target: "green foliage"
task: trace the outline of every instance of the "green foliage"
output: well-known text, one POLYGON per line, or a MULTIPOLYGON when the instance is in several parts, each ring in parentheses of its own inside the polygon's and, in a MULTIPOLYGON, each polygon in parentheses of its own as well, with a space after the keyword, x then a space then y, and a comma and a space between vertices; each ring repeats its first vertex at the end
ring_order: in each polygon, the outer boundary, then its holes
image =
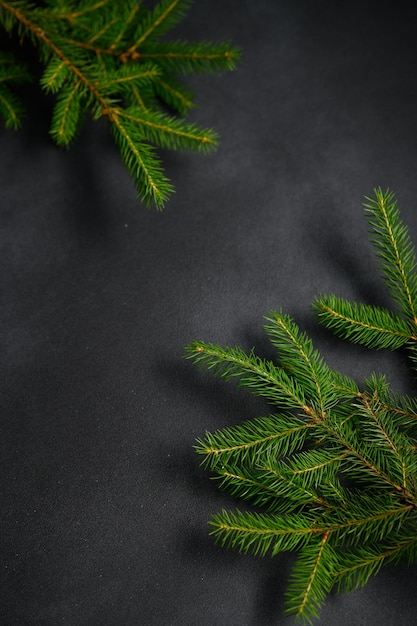
POLYGON ((24 109, 12 88, 29 79, 38 79, 43 90, 56 95, 56 102, 52 117, 50 135, 59 146, 69 147, 77 135, 88 112, 95 119, 105 117, 111 126, 113 135, 124 162, 135 181, 139 197, 147 206, 154 205, 161 210, 174 189, 164 172, 155 148, 196 151, 206 153, 216 148, 218 139, 215 132, 186 122, 184 117, 194 105, 194 96, 181 81, 180 76, 191 73, 198 74, 233 70, 239 58, 239 50, 229 43, 166 41, 163 37, 182 20, 192 4, 191 0, 162 0, 149 10, 138 0, 82 0, 50 0, 39 5, 25 0, 11 1, 0 0, 0 25, 19 42, 28 40, 36 47, 42 67, 40 76, 33 76, 10 55, 0 51, 0 112, 7 126, 18 128, 24 109))
POLYGON ((15 129, 19 128, 24 111, 24 108, 20 100, 13 91, 13 87, 29 81, 30 77, 25 67, 17 61, 13 54, 4 52, 0 52, 0 114, 4 118, 6 127, 11 127, 15 129))
MULTIPOLYGON (((416 562, 417 555, 417 401, 392 392, 384 377, 374 374, 359 387, 354 380, 341 375, 327 366, 309 339, 288 316, 280 312, 269 312, 264 328, 277 351, 276 362, 261 359, 253 352, 195 341, 186 348, 186 356, 226 380, 232 379, 255 394, 265 397, 272 407, 273 413, 204 436, 196 442, 196 450, 220 487, 246 504, 245 510, 223 511, 213 516, 210 522, 212 535, 221 545, 246 553, 275 556, 284 551, 294 551, 298 554, 289 582, 286 595, 286 610, 307 623, 318 617, 325 598, 332 589, 350 591, 363 585, 387 563, 416 562)), ((417 277, 415 253, 391 192, 376 189, 374 198, 368 198, 365 206, 382 272, 396 304, 396 310, 392 312, 372 305, 352 303, 334 296, 320 296, 313 302, 319 321, 340 336, 369 347, 395 349, 406 346, 414 361, 416 356, 416 338, 417 277)))

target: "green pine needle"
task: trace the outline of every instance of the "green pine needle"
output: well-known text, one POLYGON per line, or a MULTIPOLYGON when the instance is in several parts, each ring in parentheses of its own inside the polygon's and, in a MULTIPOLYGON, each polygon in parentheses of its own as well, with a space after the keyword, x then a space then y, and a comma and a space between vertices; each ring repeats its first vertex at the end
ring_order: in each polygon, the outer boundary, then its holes
POLYGON ((417 265, 415 253, 406 226, 402 223, 393 192, 389 190, 384 192, 378 187, 373 198, 366 198, 367 202, 364 206, 373 232, 372 240, 375 246, 381 265, 384 277, 395 301, 399 304, 401 311, 410 321, 415 328, 417 324, 417 274, 416 269, 417 265))
POLYGON ((334 571, 337 560, 336 554, 329 541, 329 534, 325 532, 321 535, 315 537, 299 551, 299 555, 290 577, 288 588, 286 593, 287 603, 286 609, 288 613, 293 614, 304 622, 311 623, 311 618, 319 616, 321 607, 327 594, 331 591, 334 584, 334 571))
POLYGON ((0 114, 4 120, 6 128, 12 128, 17 129, 21 126, 21 122, 25 112, 24 106, 21 100, 15 92, 17 87, 22 84, 31 81, 31 77, 26 67, 20 63, 12 53, 0 52, 0 114))
POLYGON ((315 299, 313 307, 318 313, 319 322, 331 329, 339 336, 352 342, 376 349, 382 349, 389 348, 394 350, 415 339, 414 334, 415 330, 410 328, 405 320, 385 309, 372 305, 368 305, 361 303, 350 302, 332 295, 328 296, 322 295, 315 299))
POLYGON ((85 96, 85 91, 81 82, 77 81, 66 86, 60 91, 54 111, 50 131, 51 135, 59 146, 68 147, 74 138, 81 124, 83 109, 83 99, 85 96))
MULTIPOLYGON (((288 585, 285 609, 303 622, 310 623, 318 619, 325 599, 332 589, 351 591, 363 585, 386 563, 417 562, 417 399, 394 393, 384 377, 374 374, 359 387, 352 379, 330 369, 307 336, 287 314, 271 311, 263 327, 277 352, 276 362, 267 361, 257 356, 254 349, 248 354, 239 348, 219 347, 212 343, 192 342, 186 349, 186 356, 227 381, 232 381, 265 398, 278 409, 274 413, 204 435, 195 446, 204 466, 210 470, 218 486, 236 500, 245 502, 249 511, 224 511, 213 516, 210 522, 212 536, 224 547, 261 556, 274 556, 289 550, 298 554, 288 585)), ((417 276, 414 251, 406 229, 400 220, 392 192, 375 189, 375 198, 367 199, 366 206, 373 231, 373 242, 382 265, 382 274, 399 309, 396 313, 373 305, 351 303, 334 296, 320 296, 313 303, 320 322, 342 337, 369 347, 396 349, 404 346, 416 362, 415 306, 417 301, 417 276)))
POLYGON ((197 363, 202 363, 215 374, 226 380, 236 379, 239 386, 249 388, 255 395, 262 396, 277 406, 287 406, 302 409, 307 406, 302 388, 295 379, 290 376, 283 370, 275 366, 273 362, 258 358, 252 351, 249 355, 239 348, 222 348, 213 344, 198 343, 194 342, 187 347, 187 356, 197 363))
POLYGON ((12 128, 17 129, 20 127, 22 118, 25 112, 22 104, 12 91, 5 85, 0 85, 0 113, 4 120, 6 128, 12 128))
POLYGON ((289 454, 302 445, 307 435, 307 431, 310 425, 302 419, 293 417, 289 418, 284 415, 273 414, 268 416, 254 419, 245 422, 232 428, 227 428, 213 434, 207 433, 205 439, 197 440, 196 451, 203 456, 203 463, 212 468, 220 466, 221 468, 230 463, 244 463, 248 461, 253 465, 257 456, 264 455, 269 456, 273 455, 277 456, 289 454))
POLYGON ((153 202, 158 210, 162 209, 169 196, 174 190, 170 182, 164 175, 161 162, 153 147, 142 140, 141 128, 136 128, 132 124, 120 117, 117 117, 113 126, 113 133, 116 143, 120 150, 123 160, 130 173, 136 181, 137 186, 143 202, 148 208, 153 202))
MULTIPOLYGON (((165 36, 184 18, 192 4, 191 0, 162 0, 150 10, 136 0, 128 0, 122 3, 105 0, 85 0, 76 3, 71 0, 50 1, 41 6, 23 0, 13 1, 0 0, 0 26, 18 41, 27 40, 33 44, 43 67, 39 81, 43 90, 57 96, 49 133, 58 146, 68 147, 76 137, 86 113, 94 119, 105 117, 110 125, 122 158, 135 182, 139 198, 147 205, 162 209, 174 190, 154 149, 187 150, 206 153, 217 148, 218 138, 214 130, 202 128, 185 121, 184 117, 195 104, 193 95, 182 82, 182 75, 189 73, 204 73, 234 70, 241 52, 230 43, 168 41, 165 36), (167 113, 166 106, 173 112, 167 113)), ((0 112, 7 126, 19 127, 23 109, 12 89, 27 79, 26 71, 20 65, 6 66, 5 57, 0 50, 0 112)))

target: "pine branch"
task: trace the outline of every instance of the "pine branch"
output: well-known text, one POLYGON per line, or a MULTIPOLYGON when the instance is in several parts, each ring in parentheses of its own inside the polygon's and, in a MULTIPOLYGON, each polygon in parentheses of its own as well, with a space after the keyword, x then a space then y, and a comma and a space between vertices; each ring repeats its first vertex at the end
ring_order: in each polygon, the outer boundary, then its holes
POLYGON ((178 41, 177 42, 163 43, 156 45, 148 45, 142 53, 135 58, 150 59, 158 62, 163 69, 168 72, 175 72, 181 74, 185 73, 204 74, 217 71, 234 70, 236 63, 236 54, 230 51, 230 42, 214 45, 209 42, 200 42, 197 48, 193 43, 178 41))
POLYGON ((194 108, 194 96, 192 92, 183 85, 167 74, 155 77, 154 85, 155 95, 159 98, 172 110, 183 116, 187 114, 190 109, 194 108))
POLYGON ((216 468, 213 478, 218 481, 219 487, 235 497, 250 502, 253 506, 262 507, 271 513, 290 514, 299 513, 302 508, 314 503, 321 507, 329 505, 311 489, 306 488, 290 479, 281 472, 275 470, 271 467, 256 470, 252 467, 243 465, 236 468, 227 466, 216 468))
POLYGON ((152 11, 148 13, 145 19, 140 22, 136 29, 134 36, 134 42, 124 54, 124 58, 135 57, 139 48, 146 42, 158 38, 174 27, 184 18, 185 14, 191 3, 191 0, 163 0, 152 11))
POLYGON ((169 148, 179 150, 187 149, 192 151, 209 152, 217 145, 217 136, 211 129, 200 129, 192 124, 187 124, 180 120, 155 111, 151 113, 144 111, 137 107, 132 107, 119 112, 120 116, 132 123, 135 127, 139 128, 145 141, 161 147, 169 148))
POLYGON ((14 91, 15 88, 22 84, 30 81, 31 77, 26 67, 18 62, 16 58, 13 54, 0 52, 0 114, 3 116, 6 128, 11 127, 15 129, 20 127, 22 118, 24 114, 24 108, 22 103, 14 91))
MULTIPOLYGON (((405 560, 412 564, 417 558, 417 399, 392 392, 385 378, 374 374, 359 387, 354 380, 329 368, 306 334, 301 332, 293 320, 281 312, 269 312, 264 329, 277 352, 277 362, 260 359, 253 349, 248 355, 239 348, 219 347, 212 343, 194 342, 187 347, 186 356, 226 380, 233 379, 256 395, 260 395, 279 408, 279 412, 211 433, 197 441, 196 450, 220 487, 255 510, 230 512, 224 511, 212 517, 210 524, 215 540, 225 547, 262 556, 275 556, 284 551, 293 550, 299 555, 291 574, 286 596, 286 610, 306 623, 318 618, 326 597, 334 587, 351 591, 364 584, 386 564, 405 560)), ((414 252, 406 229, 400 221, 392 193, 378 190, 366 206, 374 232, 374 244, 382 261, 382 274, 400 310, 396 312, 370 305, 351 303, 334 296, 319 296, 314 305, 319 321, 344 338, 377 349, 406 347, 416 361, 415 309, 417 276, 414 252)))
MULTIPOLYGON (((163 208, 174 189, 164 173, 161 161, 153 148, 196 151, 206 153, 217 148, 218 138, 216 132, 187 122, 182 118, 194 105, 192 93, 179 81, 179 75, 187 73, 202 73, 233 70, 239 58, 239 50, 228 43, 213 44, 206 42, 159 41, 183 19, 191 4, 190 0, 162 0, 150 11, 135 0, 117 3, 106 0, 95 0, 47 2, 41 7, 24 0, 15 2, 0 0, 0 25, 19 40, 29 40, 34 46, 44 67, 38 81, 43 89, 57 96, 49 133, 59 146, 68 147, 76 137, 86 115, 90 114, 94 120, 104 116, 109 123, 123 160, 135 181, 139 197, 148 206, 153 205, 158 209, 163 208), (163 105, 168 105, 176 115, 166 114, 163 105)), ((21 108, 7 85, 2 86, 1 61, 0 57, 0 110, 8 126, 18 127, 21 115, 21 108)), ((16 65, 13 74, 5 75, 3 80, 17 84, 25 78, 24 71, 16 65)))
POLYGON ((324 600, 334 585, 334 563, 335 557, 334 552, 328 540, 330 535, 326 532, 321 536, 310 542, 300 550, 298 559, 293 569, 287 591, 287 612, 291 613, 305 621, 310 623, 312 617, 318 617, 324 600))
POLYGON ((257 457, 286 455, 303 446, 309 428, 313 425, 311 421, 306 421, 301 418, 273 414, 269 416, 253 419, 231 428, 222 429, 213 434, 207 433, 205 439, 197 440, 196 451, 203 456, 203 463, 212 468, 217 466, 222 467, 232 462, 242 464, 248 461, 254 465, 257 457))
POLYGON ((187 357, 193 359, 195 363, 202 363, 215 374, 226 380, 237 379, 237 384, 248 388, 256 395, 262 396, 278 406, 287 406, 302 409, 307 415, 313 413, 313 409, 306 404, 305 394, 295 379, 291 377, 283 370, 278 368, 270 361, 261 359, 252 352, 248 355, 239 348, 222 348, 213 344, 194 342, 187 347, 187 357))
POLYGON ((16 129, 20 127, 22 118, 24 114, 24 109, 20 101, 8 87, 4 85, 0 85, 0 113, 4 119, 6 128, 12 127, 12 128, 16 129))
POLYGON ((316 535, 319 531, 313 528, 311 520, 307 517, 300 514, 284 516, 274 515, 266 515, 248 512, 244 513, 238 511, 234 513, 224 511, 213 516, 210 525, 214 528, 211 532, 217 542, 226 547, 230 547, 244 553, 250 553, 257 555, 264 556, 270 552, 273 556, 283 551, 289 551, 297 549, 308 541, 309 536, 316 535))
POLYGON ((414 562, 417 560, 417 537, 414 526, 402 528, 398 531, 394 530, 391 534, 389 543, 379 543, 371 544, 365 547, 361 547, 355 550, 347 550, 344 555, 340 555, 338 564, 338 568, 335 572, 336 585, 338 586, 339 591, 352 591, 357 588, 365 586, 371 577, 377 574, 381 568, 389 563, 414 562))
POLYGON ((324 417, 326 412, 337 400, 337 390, 332 382, 331 370, 325 364, 318 352, 313 349, 312 343, 305 333, 300 333, 297 327, 290 318, 282 313, 271 312, 266 318, 270 323, 263 326, 271 342, 278 351, 280 363, 297 381, 300 386, 309 391, 307 401, 313 406, 317 404, 316 410, 324 417))
POLYGON ((411 321, 414 327, 417 323, 417 276, 416 269, 417 265, 415 253, 408 234, 408 230, 401 221, 394 195, 390 190, 383 192, 379 187, 375 192, 374 198, 367 198, 368 202, 364 205, 367 212, 369 221, 373 231, 373 242, 381 262, 382 270, 386 283, 390 289, 394 299, 399 305, 404 316, 411 321))
POLYGON ((54 112, 51 124, 51 134, 57 144, 67 148, 74 138, 80 126, 83 107, 83 100, 88 95, 83 87, 81 81, 75 81, 74 83, 63 88, 60 92, 54 112))
POLYGON ((353 303, 333 295, 327 296, 323 295, 316 298, 312 306, 318 313, 319 321, 342 338, 375 349, 384 349, 389 348, 393 350, 397 349, 410 341, 416 341, 415 330, 411 330, 402 318, 385 309, 370 305, 353 303))
POLYGON ((161 162, 152 146, 143 141, 140 130, 120 116, 116 115, 113 118, 113 134, 116 142, 119 147, 123 160, 129 171, 135 180, 143 201, 147 207, 153 202, 157 208, 162 208, 169 197, 174 190, 170 182, 164 175, 161 162))

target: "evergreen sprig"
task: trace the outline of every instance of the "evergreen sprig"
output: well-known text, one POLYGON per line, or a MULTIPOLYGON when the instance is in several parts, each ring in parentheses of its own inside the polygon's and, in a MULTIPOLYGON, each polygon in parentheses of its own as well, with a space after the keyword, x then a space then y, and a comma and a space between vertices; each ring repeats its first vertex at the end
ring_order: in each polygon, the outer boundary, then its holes
MULTIPOLYGON (((277 352, 277 361, 269 361, 239 349, 194 341, 186 347, 186 356, 226 380, 232 379, 255 394, 265 397, 274 410, 271 414, 205 435, 196 442, 196 450, 220 487, 246 504, 245 509, 232 512, 225 510, 213 516, 209 525, 216 541, 240 552, 274 556, 284 551, 295 551, 298 555, 290 577, 286 595, 286 610, 307 623, 318 617, 325 598, 333 589, 350 591, 363 585, 387 563, 417 561, 417 400, 393 392, 384 376, 374 374, 359 387, 353 379, 342 375, 328 367, 306 334, 302 333, 291 318, 280 311, 268 313, 264 328, 277 352)), ((415 362, 416 356, 417 271, 415 253, 406 227, 401 221, 392 191, 376 189, 373 197, 366 199, 365 208, 383 275, 397 307, 391 311, 367 304, 349 302, 333 295, 317 297, 313 305, 319 321, 340 336, 369 347, 397 349, 405 345, 415 362)))
POLYGON ((25 66, 18 62, 16 58, 12 53, 0 52, 0 114, 4 119, 6 127, 19 128, 24 112, 23 104, 14 91, 15 87, 30 80, 30 76, 25 66))
POLYGON ((37 49, 42 69, 39 78, 33 75, 9 54, 0 52, 0 112, 7 126, 18 128, 25 108, 11 88, 26 80, 38 78, 43 90, 56 95, 50 130, 51 137, 59 146, 68 147, 75 140, 88 111, 95 120, 103 116, 110 123, 113 135, 124 162, 135 181, 139 197, 148 206, 153 204, 161 210, 174 189, 164 172, 162 162, 155 149, 160 147, 206 153, 216 148, 219 136, 211 129, 201 128, 184 120, 185 116, 194 105, 194 96, 181 80, 182 75, 191 73, 198 74, 233 70, 239 58, 239 50, 229 43, 167 41, 163 37, 182 20, 192 4, 191 0, 162 0, 151 9, 146 9, 139 0, 81 0, 49 0, 43 3, 35 3, 24 0, 0 0, 0 26, 18 41, 29 40, 37 49))

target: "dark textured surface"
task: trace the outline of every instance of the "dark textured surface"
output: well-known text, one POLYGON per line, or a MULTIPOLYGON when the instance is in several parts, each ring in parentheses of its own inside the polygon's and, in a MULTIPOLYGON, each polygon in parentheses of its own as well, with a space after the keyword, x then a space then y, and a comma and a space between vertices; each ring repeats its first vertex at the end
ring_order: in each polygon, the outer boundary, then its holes
MULTIPOLYGON (((213 379, 182 359, 184 345, 195 338, 245 347, 256 345, 260 354, 271 354, 260 327, 267 309, 281 307, 306 329, 332 365, 360 379, 375 369, 386 373, 396 389, 414 392, 401 356, 367 352, 342 343, 317 327, 308 310, 315 293, 328 292, 373 303, 388 304, 387 294, 377 274, 361 203, 377 184, 395 190, 404 219, 417 243, 417 99, 415 18, 412 4, 282 0, 232 1, 198 0, 176 35, 191 39, 230 39, 243 48, 244 58, 236 73, 190 79, 200 105, 190 119, 218 130, 223 138, 217 154, 208 157, 167 153, 165 163, 178 192, 162 214, 147 211, 135 200, 135 191, 104 125, 89 124, 69 153, 56 149, 47 138, 48 112, 34 96, 34 110, 19 133, 1 130, 1 361, 1 624, 8 625, 129 626, 292 626, 293 620, 282 615, 282 602, 292 558, 261 559, 228 552, 214 546, 206 528, 209 514, 233 503, 219 493, 199 466, 192 448, 196 436, 265 412, 265 406, 245 393, 213 379)), ((415 566, 384 569, 363 591, 329 598, 318 623, 324 626, 391 626, 416 624, 415 566)))

